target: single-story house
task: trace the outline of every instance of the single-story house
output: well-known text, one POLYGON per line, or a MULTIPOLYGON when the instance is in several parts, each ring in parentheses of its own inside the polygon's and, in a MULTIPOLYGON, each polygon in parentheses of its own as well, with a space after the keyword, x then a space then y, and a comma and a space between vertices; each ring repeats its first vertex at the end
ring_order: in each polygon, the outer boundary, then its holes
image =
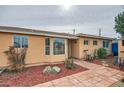
POLYGON ((1 41, 0 48, 0 66, 7 66, 8 60, 6 56, 3 52, 7 50, 9 46, 13 46, 17 48, 21 48, 25 47, 29 50, 27 50, 26 60, 26 64, 30 66, 34 65, 38 65, 44 63, 50 63, 57 62, 61 62, 70 57, 79 58, 79 59, 84 58, 84 50, 87 50, 91 55, 95 49, 103 47, 107 49, 108 54, 111 54, 111 48, 112 38, 105 37, 92 35, 81 34, 76 34, 76 35, 65 33, 61 33, 46 31, 31 29, 16 27, 4 26, 0 26, 0 43, 1 41))

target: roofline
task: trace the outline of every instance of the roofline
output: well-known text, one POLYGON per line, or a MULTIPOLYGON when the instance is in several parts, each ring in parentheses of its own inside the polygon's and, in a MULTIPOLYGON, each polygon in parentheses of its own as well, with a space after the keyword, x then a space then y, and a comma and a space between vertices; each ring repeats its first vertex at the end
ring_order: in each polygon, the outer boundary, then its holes
POLYGON ((43 30, 39 30, 26 28, 21 27, 7 26, 0 26, 0 32, 13 33, 21 34, 36 35, 42 36, 55 37, 63 38, 72 39, 78 39, 80 37, 84 36, 92 38, 101 39, 109 40, 113 40, 114 38, 100 36, 94 35, 85 34, 81 33, 75 35, 67 33, 62 33, 47 31, 43 30))
POLYGON ((17 34, 15 33, 19 34, 23 34, 36 35, 46 36, 53 37, 57 37, 71 39, 78 39, 78 37, 76 37, 76 36, 72 34, 64 33, 52 32, 43 30, 39 30, 26 28, 16 27, 14 27, 10 26, 12 27, 8 26, 0 26, 0 32, 14 33, 17 34))
POLYGON ((92 35, 80 33, 75 35, 78 37, 86 37, 84 36, 91 38, 101 39, 108 40, 113 40, 115 38, 106 37, 102 36, 92 35))

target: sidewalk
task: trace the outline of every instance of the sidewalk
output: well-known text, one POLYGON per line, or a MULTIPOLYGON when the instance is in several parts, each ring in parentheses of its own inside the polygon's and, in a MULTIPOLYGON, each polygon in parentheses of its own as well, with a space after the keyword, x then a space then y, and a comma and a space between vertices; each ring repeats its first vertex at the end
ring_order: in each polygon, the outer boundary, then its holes
POLYGON ((89 70, 75 74, 71 75, 72 76, 68 76, 58 79, 54 80, 44 83, 33 86, 35 87, 107 87, 111 85, 119 80, 124 77, 124 72, 121 72, 121 71, 106 67, 99 65, 93 64, 88 62, 77 60, 75 60, 75 63, 81 66, 88 68, 89 70))

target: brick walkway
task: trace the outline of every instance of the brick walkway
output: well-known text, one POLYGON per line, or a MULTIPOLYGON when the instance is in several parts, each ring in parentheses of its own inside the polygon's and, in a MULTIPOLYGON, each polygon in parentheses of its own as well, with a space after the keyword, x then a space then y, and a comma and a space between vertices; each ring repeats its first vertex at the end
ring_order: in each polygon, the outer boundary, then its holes
POLYGON ((75 63, 81 66, 88 68, 90 70, 85 71, 75 74, 68 76, 58 79, 54 80, 44 83, 33 86, 35 87, 104 87, 111 86, 111 85, 124 77, 124 72, 121 72, 121 71, 106 67, 99 65, 94 64, 87 62, 83 61, 75 60, 75 63))

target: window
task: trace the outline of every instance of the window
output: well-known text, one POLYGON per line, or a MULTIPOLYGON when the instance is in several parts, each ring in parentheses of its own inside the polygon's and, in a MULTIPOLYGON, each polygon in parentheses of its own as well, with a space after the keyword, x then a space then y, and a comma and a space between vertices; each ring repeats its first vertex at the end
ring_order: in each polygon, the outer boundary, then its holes
POLYGON ((14 41, 14 47, 17 48, 27 48, 28 46, 28 37, 26 36, 15 36, 13 37, 14 41))
POLYGON ((97 41, 95 39, 93 42, 93 45, 97 45, 97 41))
POLYGON ((109 41, 103 41, 103 48, 108 48, 109 46, 109 41))
POLYGON ((50 38, 46 38, 45 41, 45 55, 50 55, 50 38))
POLYGON ((54 55, 65 54, 65 40, 64 39, 56 38, 55 37, 53 44, 53 51, 54 55))
POLYGON ((84 45, 88 45, 88 40, 84 40, 84 45))
POLYGON ((122 46, 124 46, 124 40, 122 40, 122 46))

